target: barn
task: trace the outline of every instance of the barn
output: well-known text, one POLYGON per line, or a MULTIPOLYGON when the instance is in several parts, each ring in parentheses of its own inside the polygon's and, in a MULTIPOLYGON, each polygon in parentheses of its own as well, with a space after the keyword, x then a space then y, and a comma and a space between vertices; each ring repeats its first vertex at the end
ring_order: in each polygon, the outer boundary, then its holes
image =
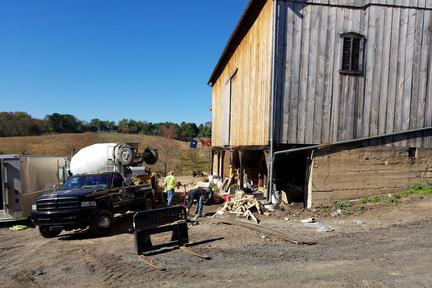
POLYGON ((241 184, 246 179, 252 180, 254 185, 266 192, 268 197, 275 191, 283 191, 291 202, 303 202, 306 207, 330 203, 335 200, 359 198, 370 195, 395 192, 413 184, 428 183, 432 180, 432 70, 432 1, 422 0, 251 0, 234 30, 208 81, 212 91, 212 173, 221 178, 229 176, 234 171, 238 172, 241 184))

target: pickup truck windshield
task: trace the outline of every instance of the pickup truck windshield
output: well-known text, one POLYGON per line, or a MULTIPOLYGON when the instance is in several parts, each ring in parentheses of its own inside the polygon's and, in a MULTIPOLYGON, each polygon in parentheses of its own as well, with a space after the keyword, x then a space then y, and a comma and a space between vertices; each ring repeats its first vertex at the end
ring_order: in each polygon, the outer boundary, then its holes
POLYGON ((63 189, 67 190, 74 189, 84 188, 85 189, 105 189, 109 187, 109 178, 110 180, 109 174, 102 174, 100 175, 89 175, 73 176, 68 179, 63 185, 63 189))

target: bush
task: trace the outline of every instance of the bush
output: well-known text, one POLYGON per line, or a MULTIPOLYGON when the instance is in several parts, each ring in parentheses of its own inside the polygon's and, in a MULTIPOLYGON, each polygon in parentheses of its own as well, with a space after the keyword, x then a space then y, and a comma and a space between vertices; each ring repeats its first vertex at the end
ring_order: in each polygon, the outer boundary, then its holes
POLYGON ((367 198, 368 202, 371 202, 376 203, 382 201, 383 197, 379 195, 374 195, 372 196, 371 196, 367 198))
POLYGON ((352 206, 352 203, 349 202, 345 200, 337 200, 333 202, 333 206, 335 209, 339 209, 344 210, 352 206))
POLYGON ((389 196, 387 199, 387 201, 388 203, 393 205, 397 204, 397 200, 396 197, 392 196, 389 196))
POLYGON ((432 195, 432 185, 426 185, 416 184, 412 186, 407 190, 403 191, 402 191, 398 193, 398 196, 402 198, 403 197, 407 197, 413 195, 419 195, 421 196, 432 195))
POLYGON ((364 204, 368 203, 368 199, 366 198, 362 198, 358 200, 357 203, 360 204, 364 204))

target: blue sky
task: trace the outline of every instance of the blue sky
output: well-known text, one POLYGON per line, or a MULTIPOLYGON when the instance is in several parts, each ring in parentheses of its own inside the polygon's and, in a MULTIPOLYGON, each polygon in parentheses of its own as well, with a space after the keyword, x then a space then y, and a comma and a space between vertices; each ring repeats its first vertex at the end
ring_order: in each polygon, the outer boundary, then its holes
POLYGON ((0 0, 0 111, 25 111, 38 118, 55 112, 72 114, 83 120, 95 118, 118 121, 123 118, 129 118, 154 122, 169 121, 177 122, 186 121, 201 123, 212 120, 208 109, 211 104, 211 89, 207 85, 207 81, 229 37, 249 0, 189 0, 185 1, 111 0, 0 0))

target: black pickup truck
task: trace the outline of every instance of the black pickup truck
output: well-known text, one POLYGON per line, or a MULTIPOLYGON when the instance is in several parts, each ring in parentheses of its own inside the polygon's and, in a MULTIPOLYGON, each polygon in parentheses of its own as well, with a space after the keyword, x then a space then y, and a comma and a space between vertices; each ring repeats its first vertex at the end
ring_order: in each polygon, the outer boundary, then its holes
POLYGON ((46 238, 50 238, 58 236, 63 230, 82 229, 89 227, 90 232, 96 235, 101 235, 108 234, 111 230, 113 226, 113 217, 114 213, 124 213, 128 211, 151 209, 154 204, 154 194, 151 184, 133 185, 125 185, 125 182, 121 174, 114 172, 106 172, 108 173, 75 175, 70 177, 58 191, 43 195, 36 199, 33 204, 31 216, 34 223, 39 226, 39 230, 41 235, 46 238))

